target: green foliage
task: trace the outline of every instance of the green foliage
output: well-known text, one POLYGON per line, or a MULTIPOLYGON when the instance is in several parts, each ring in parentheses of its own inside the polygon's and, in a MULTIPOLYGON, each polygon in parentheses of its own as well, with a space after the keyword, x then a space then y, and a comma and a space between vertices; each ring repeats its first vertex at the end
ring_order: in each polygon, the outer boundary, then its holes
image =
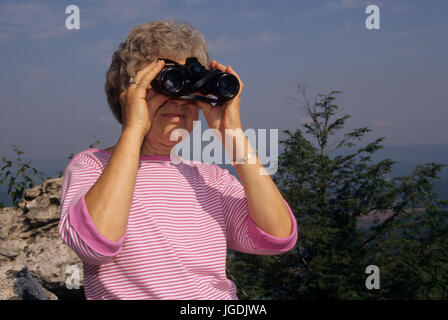
MULTIPOLYGON (((100 141, 97 139, 97 135, 92 135, 92 137, 94 140, 89 146, 89 148, 94 148, 100 145, 100 141)), ((73 149, 70 149, 70 153, 68 157, 66 158, 70 161, 74 156, 75 155, 73 149)), ((63 171, 59 171, 58 173, 58 177, 60 178, 63 177, 64 172, 63 171)))
MULTIPOLYGON (((2 158, 2 166, 0 174, 0 185, 6 182, 8 183, 8 196, 12 198, 12 202, 16 207, 23 196, 25 189, 35 187, 35 178, 43 180, 45 178, 42 173, 32 166, 30 161, 23 162, 20 156, 24 154, 24 151, 19 150, 15 144, 13 144, 13 150, 16 154, 16 161, 8 160, 5 155, 2 158), (15 174, 13 173, 15 164, 16 168, 15 174)), ((0 208, 3 208, 4 204, 0 201, 0 208)))
MULTIPOLYGON (((22 161, 21 157, 24 153, 23 151, 19 150, 15 144, 13 144, 13 150, 16 154, 16 159, 15 161, 7 159, 5 155, 2 158, 2 166, 0 174, 0 185, 6 182, 8 183, 8 195, 11 199, 14 206, 17 206, 19 202, 22 198, 26 189, 34 187, 36 183, 35 177, 43 181, 52 177, 44 177, 43 173, 39 171, 31 165, 31 161, 27 160, 26 163, 22 161), (16 167, 16 171, 14 175, 14 165, 16 167)), ((90 149, 100 145, 100 141, 96 137, 98 135, 92 135, 94 140, 89 146, 90 149)), ((67 160, 71 160, 74 156, 72 148, 67 160)), ((59 177, 63 177, 63 172, 59 171, 59 177)), ((4 204, 0 201, 0 208, 4 208, 4 204)))
POLYGON ((357 141, 361 141, 370 130, 366 127, 356 129, 344 134, 333 150, 329 151, 329 140, 343 128, 350 115, 345 115, 335 119, 338 106, 334 103, 339 91, 319 95, 313 104, 307 99, 304 85, 298 85, 304 100, 294 99, 301 102, 311 122, 304 125, 305 133, 312 138, 308 141, 300 129, 293 132, 286 130, 287 140, 281 141, 286 150, 279 156, 279 169, 273 179, 294 213, 298 222, 298 240, 295 248, 289 252, 275 256, 255 256, 236 252, 228 258, 228 273, 237 284, 239 299, 448 299, 448 200, 439 200, 433 189, 433 182, 445 165, 432 163, 417 166, 410 176, 389 177, 394 161, 387 159, 372 164, 371 155, 382 148, 383 137, 371 142, 351 153, 331 157, 330 153, 338 149, 355 147, 357 141), (365 284, 368 275, 365 271, 368 265, 377 265, 380 271, 380 290, 367 290, 365 284), (374 212, 382 213, 380 221, 371 223, 367 228, 361 228, 361 222, 374 212))

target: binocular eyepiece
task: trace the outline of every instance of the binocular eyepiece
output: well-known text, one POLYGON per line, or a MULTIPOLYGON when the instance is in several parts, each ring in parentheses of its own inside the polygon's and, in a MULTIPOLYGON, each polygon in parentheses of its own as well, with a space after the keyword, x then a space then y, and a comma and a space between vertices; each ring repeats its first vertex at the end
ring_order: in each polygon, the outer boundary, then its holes
POLYGON ((238 94, 240 87, 238 79, 234 75, 218 70, 208 70, 198 61, 196 57, 187 57, 185 66, 168 59, 160 58, 157 60, 165 60, 165 66, 151 82, 151 86, 157 91, 166 95, 193 100, 200 100, 218 103, 234 98, 238 94), (214 98, 209 96, 207 97, 190 94, 196 91, 208 95, 216 96, 214 98))

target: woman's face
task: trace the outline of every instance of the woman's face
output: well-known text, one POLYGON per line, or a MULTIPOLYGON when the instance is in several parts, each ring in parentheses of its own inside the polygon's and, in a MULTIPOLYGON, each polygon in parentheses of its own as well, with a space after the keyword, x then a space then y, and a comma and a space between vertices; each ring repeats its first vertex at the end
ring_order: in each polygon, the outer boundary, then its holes
MULTIPOLYGON (((191 133, 193 129, 193 121, 198 120, 198 113, 200 108, 196 101, 176 98, 168 98, 168 100, 158 108, 155 114, 149 131, 145 139, 149 140, 156 143, 164 143, 168 145, 174 145, 178 143, 177 141, 170 141, 170 136, 172 131, 179 128, 184 129, 191 133)), ((183 60, 173 60, 181 64, 185 64, 185 59, 183 60)))

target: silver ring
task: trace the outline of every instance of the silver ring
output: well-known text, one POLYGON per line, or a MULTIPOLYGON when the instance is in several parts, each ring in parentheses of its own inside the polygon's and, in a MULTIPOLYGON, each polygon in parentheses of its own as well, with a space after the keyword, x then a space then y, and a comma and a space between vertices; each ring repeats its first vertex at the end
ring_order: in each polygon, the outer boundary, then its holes
POLYGON ((134 84, 138 85, 139 83, 139 81, 135 81, 132 76, 131 78, 130 76, 129 82, 130 84, 134 84))

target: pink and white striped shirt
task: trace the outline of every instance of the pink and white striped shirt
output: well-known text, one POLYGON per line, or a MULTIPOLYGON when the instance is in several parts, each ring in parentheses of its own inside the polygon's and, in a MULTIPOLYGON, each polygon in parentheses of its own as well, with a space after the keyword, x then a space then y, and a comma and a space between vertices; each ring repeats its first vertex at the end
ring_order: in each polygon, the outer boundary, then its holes
POLYGON ((58 231, 62 239, 73 249, 83 262, 85 295, 87 299, 155 299, 190 300, 223 299, 238 300, 235 283, 226 277, 226 259, 227 249, 258 255, 274 255, 289 251, 295 246, 297 239, 297 222, 288 204, 286 202, 293 224, 291 235, 286 238, 278 238, 266 233, 253 222, 248 213, 246 195, 240 182, 226 170, 216 165, 193 161, 184 161, 178 164, 171 163, 169 156, 144 156, 140 158, 135 188, 130 210, 126 232, 117 242, 110 241, 97 230, 87 210, 84 197, 102 173, 112 153, 97 149, 87 149, 77 154, 68 164, 64 174, 61 195, 61 214, 58 231))

